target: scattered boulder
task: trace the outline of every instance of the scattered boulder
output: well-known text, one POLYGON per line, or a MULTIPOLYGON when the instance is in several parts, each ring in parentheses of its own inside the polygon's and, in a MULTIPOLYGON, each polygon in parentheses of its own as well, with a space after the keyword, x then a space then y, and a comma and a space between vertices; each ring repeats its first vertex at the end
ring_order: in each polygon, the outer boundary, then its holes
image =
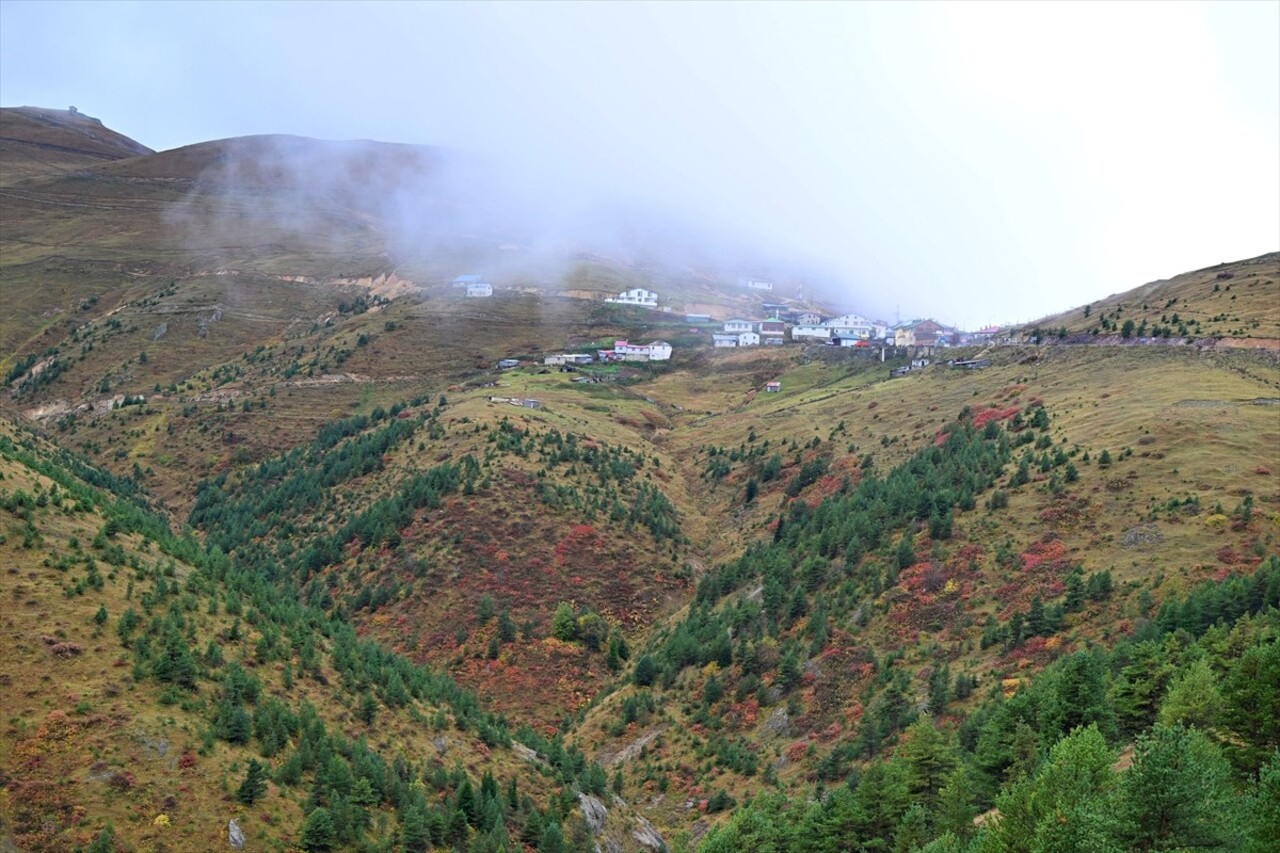
POLYGON ((68 658, 75 657, 82 654, 83 650, 78 644, 67 642, 54 643, 49 650, 56 656, 62 658, 68 658))
POLYGON ((239 826, 235 819, 230 819, 228 826, 228 842, 231 848, 235 849, 239 849, 243 848, 246 839, 243 831, 239 826))
POLYGON ((636 816, 636 827, 632 832, 632 836, 638 843, 647 848, 657 851, 662 851, 667 849, 666 843, 653 827, 648 820, 640 816, 636 816))
POLYGON ((529 763, 541 765, 545 763, 535 750, 519 742, 512 741, 512 752, 521 759, 529 763))
POLYGON ((791 720, 786 708, 780 707, 775 710, 765 723, 763 727, 763 733, 767 735, 776 737, 783 736, 789 733, 791 720))
POLYGON ((151 737, 142 732, 137 732, 132 740, 145 750, 160 758, 165 757, 168 751, 169 743, 167 739, 151 737))
POLYGON ((1125 532, 1120 539, 1120 544, 1126 548, 1136 548, 1156 545, 1163 541, 1164 535, 1160 529, 1151 523, 1144 523, 1125 532))
POLYGON ((607 808, 600 800, 588 794, 579 792, 578 796, 580 806, 585 822, 593 835, 599 835, 603 830, 608 814, 607 808))

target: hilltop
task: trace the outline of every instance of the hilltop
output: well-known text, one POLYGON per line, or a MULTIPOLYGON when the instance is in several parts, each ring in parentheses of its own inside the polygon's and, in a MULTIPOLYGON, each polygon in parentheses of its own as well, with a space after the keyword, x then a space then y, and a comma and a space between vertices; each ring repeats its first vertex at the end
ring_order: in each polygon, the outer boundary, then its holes
POLYGON ((101 121, 74 110, 55 110, 32 107, 0 108, 0 186, 10 185, 29 178, 63 174, 80 168, 154 153, 151 149, 103 125, 101 121))

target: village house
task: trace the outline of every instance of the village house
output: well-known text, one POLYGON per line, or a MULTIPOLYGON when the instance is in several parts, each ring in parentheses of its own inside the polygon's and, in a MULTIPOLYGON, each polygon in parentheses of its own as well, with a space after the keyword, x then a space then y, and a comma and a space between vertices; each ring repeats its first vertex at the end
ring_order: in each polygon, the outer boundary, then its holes
POLYGON ((631 305, 648 308, 657 308, 658 293, 640 288, 634 288, 622 292, 618 297, 611 297, 604 300, 609 303, 631 305))
POLYGON ((825 326, 805 324, 793 326, 791 330, 791 337, 793 341, 829 341, 831 337, 831 329, 825 326))
POLYGON ((484 298, 491 297, 493 293, 492 287, 489 283, 483 282, 475 282, 466 285, 466 297, 471 298, 484 298))
POLYGON ((544 357, 544 365, 552 366, 575 365, 590 365, 593 361, 591 354, 575 353, 550 354, 544 357))
POLYGON ((755 325, 753 321, 738 319, 732 319, 725 322, 723 328, 723 332, 731 334, 737 334, 754 331, 755 325))
POLYGON ((755 332, 744 332, 737 335, 738 346, 742 347, 749 346, 758 346, 761 342, 761 338, 759 334, 755 332))
POLYGON ((781 389, 781 385, 780 381, 771 381, 766 383, 764 389, 766 393, 778 393, 781 389))
POLYGON ((652 342, 648 345, 649 349, 649 356, 651 361, 665 361, 670 360, 673 351, 673 347, 667 342, 658 340, 652 342))
POLYGON ((970 341, 973 343, 986 343, 996 339, 1001 330, 1001 326, 991 325, 982 328, 970 334, 970 341))
POLYGON ((786 325, 781 319, 768 319, 760 322, 759 327, 759 332, 762 339, 767 340, 772 339, 778 341, 784 340, 786 335, 786 325))
POLYGON ((843 339, 850 338, 869 339, 873 332, 873 324, 864 317, 854 314, 847 314, 826 321, 823 325, 830 329, 833 336, 838 336, 843 339))
POLYGON ((613 352, 613 357, 607 360, 634 361, 666 361, 670 359, 673 349, 671 345, 664 341, 654 341, 647 344, 638 344, 634 345, 624 340, 615 341, 613 352))
POLYGON ((823 321, 821 315, 811 312, 804 312, 796 315, 794 319, 795 323, 799 325, 812 326, 820 325, 823 321))
POLYGON ((691 313, 687 313, 685 316, 685 322, 690 323, 707 323, 711 322, 711 317, 709 314, 691 313))
POLYGON ((497 365, 499 369, 511 369, 519 366, 519 360, 514 358, 507 358, 499 361, 497 365))
POLYGON ((931 319, 924 320, 915 320, 894 327, 894 341, 896 346, 923 347, 949 346, 955 331, 931 319))
POLYGON ((622 361, 650 361, 650 356, 649 348, 644 345, 631 345, 627 340, 616 340, 614 347, 615 360, 622 361))
POLYGON ((718 348, 738 347, 739 336, 735 334, 723 333, 713 333, 713 347, 718 348))
POLYGON ((772 282, 761 279, 748 277, 740 280, 744 287, 748 289, 763 291, 773 291, 773 286, 772 282))

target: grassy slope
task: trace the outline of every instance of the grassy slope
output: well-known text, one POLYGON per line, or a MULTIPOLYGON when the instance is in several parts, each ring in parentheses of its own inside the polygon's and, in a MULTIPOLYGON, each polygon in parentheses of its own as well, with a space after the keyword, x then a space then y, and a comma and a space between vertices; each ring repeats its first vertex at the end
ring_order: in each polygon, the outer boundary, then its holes
MULTIPOLYGON (((105 524, 101 509, 112 501, 98 492, 98 507, 88 512, 73 511, 73 498, 30 509, 31 538, 18 511, 0 510, 0 583, 7 606, 2 625, 10 650, 0 667, 6 700, 6 720, 0 746, 0 772, 15 783, 0 798, 0 824, 23 849, 67 850, 87 842, 109 823, 127 849, 196 849, 225 836, 227 819, 236 817, 252 844, 284 850, 296 844, 306 790, 271 785, 266 798, 247 809, 231 797, 256 751, 204 739, 213 690, 203 678, 199 692, 182 695, 179 705, 165 702, 163 686, 150 679, 138 680, 114 629, 126 607, 138 609, 150 582, 164 574, 188 589, 197 569, 171 560, 138 534, 122 534, 110 542, 121 547, 125 564, 113 567, 91 543, 105 524), (85 584, 84 556, 96 556, 103 582, 100 590, 85 584), (100 627, 93 616, 104 607, 108 618, 100 627), (168 827, 153 824, 160 813, 170 817, 168 827)), ((375 726, 366 726, 353 716, 358 695, 349 691, 324 657, 318 678, 297 676, 291 688, 282 686, 284 663, 254 664, 256 632, 246 624, 239 642, 224 639, 235 619, 224 609, 211 616, 201 602, 191 616, 195 623, 190 647, 200 651, 216 636, 227 661, 241 660, 264 685, 264 695, 280 697, 292 706, 309 701, 333 731, 366 740, 389 760, 396 755, 427 757, 450 770, 458 763, 476 778, 487 769, 499 776, 516 775, 523 789, 537 791, 529 766, 505 749, 489 749, 468 732, 448 731, 443 737, 423 720, 435 710, 417 701, 398 711, 381 705, 375 726)), ((6 453, 0 464, 0 488, 7 497, 21 491, 31 496, 58 494, 55 483, 6 453)), ((39 458, 50 459, 49 449, 6 424, 1 435, 30 446, 39 458)), ((240 595, 220 588, 217 593, 227 602, 240 595)))
POLYGON ((0 109, 0 186, 12 184, 32 177, 62 174, 104 162, 152 153, 150 149, 104 126, 97 120, 65 111, 23 107, 0 109))
MULTIPOLYGON (((729 724, 729 735, 744 738, 770 762, 797 742, 809 756, 778 771, 783 788, 811 783, 813 766, 833 747, 857 735, 857 683, 845 684, 841 667, 872 649, 882 656, 901 649, 908 670, 924 670, 940 661, 977 676, 980 684, 1026 675, 1063 652, 1128 631, 1141 616, 1139 594, 1148 591, 1155 605, 1227 570, 1247 570, 1265 555, 1280 552, 1280 432, 1276 415, 1280 384, 1273 361, 1240 355, 1201 356, 1177 350, 1089 349, 1003 351, 989 370, 968 373, 937 366, 904 379, 866 384, 870 367, 807 364, 790 369, 763 356, 751 366, 778 370, 785 392, 742 403, 748 384, 718 383, 723 413, 704 419, 685 439, 734 447, 752 430, 760 442, 826 442, 839 477, 856 469, 850 447, 872 454, 881 470, 932 439, 938 429, 965 406, 1010 408, 1041 399, 1051 415, 1054 441, 1073 453, 1081 477, 1055 497, 1042 476, 1011 492, 1009 509, 959 514, 955 534, 936 557, 960 586, 965 601, 957 611, 920 608, 924 593, 912 572, 874 604, 876 616, 862 628, 836 621, 825 657, 808 661, 814 682, 802 695, 800 720, 779 729, 771 708, 760 709, 754 723, 729 724), (1059 572, 1000 567, 995 558, 998 544, 1006 542, 1017 555, 1051 554, 1062 566, 1080 566, 1086 574, 1110 570, 1119 591, 1112 599, 1069 617, 1066 629, 1047 649, 1009 655, 977 645, 987 613, 1004 620, 1038 594, 1048 603, 1061 593, 1059 572), (1248 526, 1231 525, 1226 517, 1250 493, 1260 509, 1248 526), (1094 461, 1105 448, 1117 460, 1108 468, 1081 462, 1086 451, 1094 461), (1168 508, 1193 496, 1199 509, 1168 508), (831 690, 844 697, 834 712, 829 706, 831 690), (838 735, 818 734, 836 723, 838 735), (828 439, 840 420, 846 429, 828 439)), ((706 675, 687 670, 659 700, 659 714, 618 731, 621 703, 635 688, 616 693, 589 714, 574 737, 606 763, 614 761, 652 793, 650 818, 670 831, 705 829, 703 815, 682 805, 722 788, 741 798, 760 788, 759 776, 747 780, 699 758, 709 733, 690 734, 690 718, 706 675), (665 777, 675 793, 657 798, 654 785, 665 777)), ((720 496, 722 517, 738 523, 719 527, 720 555, 728 557, 744 540, 767 533, 789 473, 763 488, 752 509, 740 509, 747 465, 732 470, 709 494, 720 496)), ((813 502, 836 484, 819 482, 799 497, 813 502)), ((740 370, 750 358, 736 353, 731 362, 740 370)), ((741 706, 719 710, 741 721, 741 706)), ((917 553, 928 553, 928 536, 920 536, 917 553)), ((800 452, 806 461, 822 450, 800 452)), ((737 665, 725 675, 733 685, 737 665)))
POLYGON ((1039 321, 1034 325, 1046 330, 1066 329, 1071 335, 1096 332, 1104 339, 1118 339, 1125 320, 1133 320, 1137 327, 1146 322, 1150 335, 1156 326, 1170 327, 1173 336, 1192 339, 1225 338, 1242 346, 1277 346, 1280 338, 1280 253, 1273 252, 1251 259, 1226 263, 1152 282, 1039 321), (1099 327, 1102 317, 1115 323, 1110 331, 1099 327))

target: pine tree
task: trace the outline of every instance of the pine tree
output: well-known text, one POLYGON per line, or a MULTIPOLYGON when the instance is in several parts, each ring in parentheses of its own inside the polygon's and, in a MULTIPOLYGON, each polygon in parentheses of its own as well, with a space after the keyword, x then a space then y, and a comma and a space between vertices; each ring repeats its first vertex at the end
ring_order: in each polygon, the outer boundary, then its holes
POLYGON ((903 763, 896 759, 870 764, 862 775, 855 791, 853 807, 856 818, 857 837, 867 839, 890 839, 903 815, 911 803, 906 769, 903 763))
POLYGON ((214 728, 216 736, 230 743, 239 744, 248 743, 252 734, 252 720, 242 706, 237 702, 232 702, 224 698, 218 710, 214 728))
POLYGON ((905 569, 914 564, 916 557, 911 535, 909 532, 903 534, 895 553, 896 564, 899 569, 905 569))
POLYGON ((637 661, 633 675, 633 680, 636 685, 641 686, 649 686, 653 684, 657 676, 657 667, 652 657, 648 655, 642 655, 637 661))
POLYGON ((1028 614, 1027 620, 1028 636, 1042 636, 1046 635, 1046 616, 1043 601, 1039 595, 1035 595, 1032 600, 1028 614))
POLYGON ((157 680, 172 683, 187 689, 194 689, 197 671, 196 664, 185 639, 175 626, 171 625, 167 629, 163 648, 152 664, 152 674, 157 680))
POLYGON ((566 602, 560 602, 555 611, 552 622, 552 634, 556 639, 569 642, 573 641, 577 636, 577 621, 571 605, 566 602))
POLYGON ((1246 827, 1245 853, 1270 853, 1274 848, 1275 840, 1280 837, 1280 752, 1276 752, 1268 763, 1261 768, 1256 782, 1251 788, 1248 806, 1244 811, 1247 816, 1246 827))
POLYGON ((505 608, 500 611, 497 624, 499 640, 503 643, 508 643, 512 642, 516 639, 517 633, 516 625, 508 612, 505 608))
POLYGON ((946 782, 938 793, 938 802, 934 818, 934 827, 940 834, 949 832, 962 839, 968 837, 973 831, 973 820, 978 811, 973 799, 974 783, 971 772, 962 763, 948 776, 946 782))
POLYGON ((1086 651, 1079 651, 1066 658, 1050 686, 1041 711, 1041 732, 1056 735, 1063 735, 1078 727, 1096 724, 1105 738, 1114 739, 1116 735, 1115 716, 1104 689, 1104 667, 1096 654, 1086 651))
POLYGON ((401 815, 401 836, 403 853, 425 853, 431 845, 432 837, 422 808, 418 803, 414 803, 405 808, 401 815))
POLYGON ((264 766, 255 759, 249 759, 245 776, 236 793, 237 800, 244 805, 252 805, 267 791, 267 774, 264 766))
POLYGON ((1116 838, 1116 775, 1111 769, 1114 755, 1095 726, 1075 730, 1055 745, 1045 763, 1034 777, 1024 777, 1006 788, 996 802, 1001 818, 986 825, 975 845, 979 851, 1061 851, 1090 850, 1109 851, 1123 849, 1116 838))
POLYGON ((1182 725, 1211 733, 1219 728, 1225 704, 1217 683, 1217 679, 1207 659, 1201 658, 1187 666, 1170 686, 1158 714, 1158 721, 1165 726, 1182 725))
POLYGON ((559 824, 553 820, 549 820, 543 829, 538 844, 538 853, 565 853, 565 840, 559 824))
POLYGON ((1280 644, 1275 641, 1248 649, 1225 680, 1223 693, 1226 703, 1224 722, 1236 734, 1237 744, 1233 750, 1232 761, 1247 772, 1253 773, 1267 761, 1280 746, 1280 716, 1274 710, 1280 706, 1280 644))
POLYGON ((469 779, 464 779, 458 788, 455 796, 454 805, 455 810, 463 814, 469 826, 477 826, 479 821, 480 806, 474 790, 469 779))
POLYGON ((332 816, 329 810, 323 807, 319 807, 312 810, 307 816, 303 824, 300 843, 303 849, 311 853, 319 853, 333 849, 336 843, 336 833, 332 816))
POLYGON ((936 804, 939 791, 959 761, 954 747, 934 726, 931 720, 922 716, 908 728, 895 755, 903 761, 907 769, 908 789, 915 801, 923 804, 931 811, 936 804))
POLYGON ((927 709, 930 714, 936 717, 944 712, 951 695, 951 678, 950 669, 947 663, 935 668, 930 677, 927 701, 927 709))
POLYGON ((1238 845, 1230 821, 1223 820, 1231 795, 1230 768, 1219 748, 1201 732, 1179 726, 1170 727, 1158 724, 1149 734, 1140 736, 1135 743, 1134 763, 1124 776, 1125 814, 1131 850, 1160 850, 1178 848, 1219 848, 1236 849, 1238 845))
POLYGON ((357 718, 367 726, 371 726, 374 722, 378 709, 378 703, 370 693, 366 692, 362 696, 356 714, 357 718))

